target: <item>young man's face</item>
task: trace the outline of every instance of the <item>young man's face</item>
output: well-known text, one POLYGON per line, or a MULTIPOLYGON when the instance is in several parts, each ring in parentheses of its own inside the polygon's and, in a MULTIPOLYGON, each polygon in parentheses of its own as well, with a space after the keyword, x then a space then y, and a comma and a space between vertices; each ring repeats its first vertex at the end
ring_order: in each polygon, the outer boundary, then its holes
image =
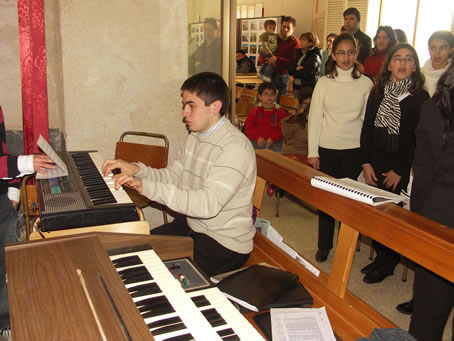
POLYGON ((274 107, 274 104, 276 100, 277 96, 277 92, 272 89, 265 89, 259 96, 260 101, 261 101, 264 108, 270 108, 274 107))
POLYGON ((354 14, 349 14, 345 16, 344 17, 344 27, 347 32, 352 32, 356 31, 359 25, 359 22, 357 18, 354 14))
POLYGON ((236 53, 236 60, 238 61, 242 59, 245 55, 244 55, 240 53, 236 53))
POLYGON ((283 39, 290 37, 293 33, 295 29, 295 28, 291 22, 284 21, 282 24, 281 33, 282 38, 285 38, 283 39))
POLYGON ((429 43, 429 52, 433 68, 437 70, 445 67, 448 63, 449 56, 452 49, 449 45, 447 41, 438 39, 432 39, 429 43))
POLYGON ((188 131, 195 132, 204 133, 218 121, 220 117, 219 110, 221 109, 222 105, 219 100, 218 100, 207 106, 206 106, 204 101, 195 94, 185 90, 182 94, 182 100, 183 110, 182 112, 183 120, 187 127, 188 131))

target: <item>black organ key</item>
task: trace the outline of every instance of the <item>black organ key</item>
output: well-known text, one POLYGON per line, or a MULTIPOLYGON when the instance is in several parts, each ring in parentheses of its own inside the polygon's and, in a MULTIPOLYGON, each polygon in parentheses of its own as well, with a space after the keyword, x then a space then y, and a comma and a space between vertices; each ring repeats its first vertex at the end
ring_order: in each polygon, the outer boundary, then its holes
POLYGON ((181 323, 174 324, 163 327, 156 329, 152 330, 152 333, 154 336, 168 333, 184 329, 186 329, 186 328, 185 324, 181 322, 181 323))
POLYGON ((143 318, 148 318, 171 313, 176 311, 174 309, 166 297, 164 295, 156 297, 150 298, 135 302, 143 318))
POLYGON ((147 283, 145 284, 139 285, 132 287, 128 287, 128 291, 133 298, 140 297, 147 295, 157 294, 162 292, 158 285, 155 283, 147 283))
POLYGON ((201 310, 202 313, 208 321, 213 327, 216 327, 221 325, 225 325, 226 323, 224 319, 222 317, 216 310, 215 308, 210 308, 212 309, 201 310))
POLYGON ((191 334, 187 333, 189 334, 185 334, 168 338, 162 340, 165 341, 189 341, 194 340, 194 338, 191 334))
POLYGON ((173 324, 180 323, 182 322, 181 318, 177 316, 173 317, 172 317, 156 321, 146 324, 151 329, 157 328, 173 324))
POLYGON ((195 296, 191 298, 195 305, 199 308, 210 305, 210 303, 206 298, 205 296, 201 295, 199 296, 195 296))
POLYGON ((136 267, 130 268, 122 270, 118 272, 121 278, 125 284, 131 284, 148 280, 152 280, 153 279, 149 272, 148 271, 145 266, 138 266, 136 267))

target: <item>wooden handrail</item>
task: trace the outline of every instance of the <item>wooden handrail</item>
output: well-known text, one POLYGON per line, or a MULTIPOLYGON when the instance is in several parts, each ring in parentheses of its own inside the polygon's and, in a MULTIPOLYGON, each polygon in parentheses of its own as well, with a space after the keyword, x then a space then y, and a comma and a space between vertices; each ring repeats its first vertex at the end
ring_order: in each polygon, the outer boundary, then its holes
MULTIPOLYGON (((378 207, 374 207, 312 187, 309 182, 313 176, 324 174, 319 171, 269 150, 256 150, 257 160, 257 174, 261 177, 308 203, 332 216, 344 225, 347 234, 348 227, 381 243, 450 281, 454 283, 454 234, 454 230, 418 215, 393 204, 385 204, 378 207)), ((339 276, 345 269, 338 268, 347 264, 336 264, 337 251, 330 277, 339 276)), ((340 276, 344 281, 348 279, 348 274, 345 280, 345 274, 340 276)), ((343 260, 348 260, 348 255, 344 255, 343 260)), ((349 240, 356 239, 352 235, 349 240)), ((341 297, 343 292, 337 292, 341 297)), ((340 284, 336 283, 335 287, 340 284)))

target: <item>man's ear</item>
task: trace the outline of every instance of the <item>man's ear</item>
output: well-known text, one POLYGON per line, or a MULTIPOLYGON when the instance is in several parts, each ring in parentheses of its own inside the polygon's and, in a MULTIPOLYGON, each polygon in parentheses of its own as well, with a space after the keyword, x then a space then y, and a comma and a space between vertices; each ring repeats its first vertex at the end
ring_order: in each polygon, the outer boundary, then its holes
POLYGON ((212 103, 211 103, 210 107, 212 111, 213 112, 215 113, 219 113, 222 108, 222 104, 221 100, 216 100, 212 103))

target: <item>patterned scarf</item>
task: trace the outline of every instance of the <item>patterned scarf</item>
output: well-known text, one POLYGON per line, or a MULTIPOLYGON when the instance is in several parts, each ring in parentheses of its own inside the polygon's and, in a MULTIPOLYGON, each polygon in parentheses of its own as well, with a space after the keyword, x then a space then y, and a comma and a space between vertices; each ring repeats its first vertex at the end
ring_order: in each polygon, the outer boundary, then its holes
POLYGON ((410 77, 403 80, 395 83, 390 80, 385 86, 384 91, 384 97, 381 103, 376 116, 374 123, 374 127, 382 127, 387 129, 388 134, 393 135, 399 135, 401 114, 399 102, 399 97, 404 94, 408 92, 408 90, 413 83, 410 77))

